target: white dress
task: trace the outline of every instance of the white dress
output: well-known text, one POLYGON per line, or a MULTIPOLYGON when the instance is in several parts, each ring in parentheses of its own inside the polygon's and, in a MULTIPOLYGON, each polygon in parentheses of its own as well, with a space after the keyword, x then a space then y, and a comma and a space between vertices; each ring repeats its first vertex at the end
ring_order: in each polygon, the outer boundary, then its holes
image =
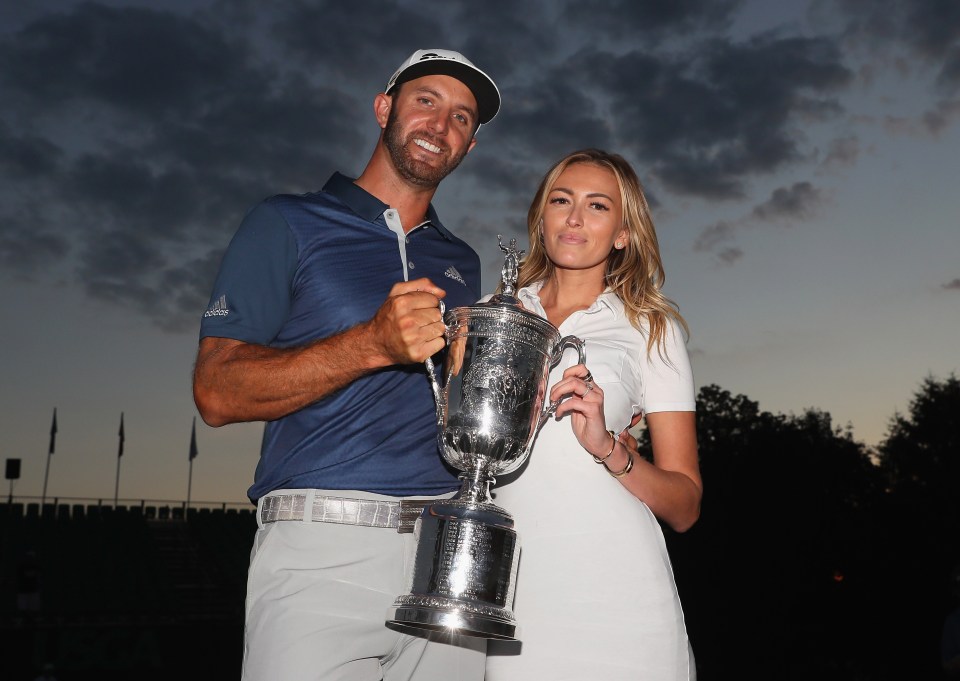
MULTIPOLYGON (((521 645, 496 643, 488 656, 486 681, 634 680, 669 681, 695 679, 695 669, 671 566, 661 529, 651 511, 592 459, 575 438, 568 417, 558 422, 550 418, 541 431, 528 462, 520 471, 497 481, 493 501, 514 516, 521 552, 514 608, 521 645)), ((655 350, 647 358, 646 337, 631 326, 616 295, 607 291, 589 309, 572 314, 559 328, 561 335, 575 335, 586 341, 586 365, 604 392, 606 427, 619 433, 637 412, 694 411, 695 399, 692 374, 681 331, 672 324, 667 335, 667 364, 655 350)), ((527 309, 544 316, 536 284, 517 293, 527 309)), ((564 370, 577 363, 576 353, 569 350, 550 376, 550 387, 560 379, 564 370)))

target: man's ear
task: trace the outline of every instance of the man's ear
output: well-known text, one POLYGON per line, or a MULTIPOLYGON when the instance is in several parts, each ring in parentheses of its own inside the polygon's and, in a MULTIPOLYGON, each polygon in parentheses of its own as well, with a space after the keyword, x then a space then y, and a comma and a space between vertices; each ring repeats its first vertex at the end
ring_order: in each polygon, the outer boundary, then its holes
POLYGON ((467 149, 467 153, 468 153, 473 149, 477 142, 477 138, 473 137, 470 142, 467 149))
POLYGON ((392 106, 392 96, 382 93, 378 93, 374 100, 374 108, 375 116, 381 129, 385 129, 392 106))

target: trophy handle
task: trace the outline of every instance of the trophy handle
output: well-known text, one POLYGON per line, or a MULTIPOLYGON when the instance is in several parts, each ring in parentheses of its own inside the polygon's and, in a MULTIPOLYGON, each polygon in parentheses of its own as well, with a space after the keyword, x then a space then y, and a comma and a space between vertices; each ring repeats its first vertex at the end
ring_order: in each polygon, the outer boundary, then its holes
MULTIPOLYGON (((423 361, 427 371, 427 375, 431 386, 435 401, 437 422, 438 426, 443 424, 444 420, 444 402, 442 397, 441 388, 436 377, 435 367, 431 357, 428 357, 423 361)), ((445 314, 445 306, 442 300, 439 300, 439 307, 442 320, 445 314)), ((450 326, 447 326, 448 331, 450 326)), ((449 345, 449 338, 447 342, 449 345)))
MULTIPOLYGON (((568 348, 573 348, 577 350, 579 359, 578 364, 585 364, 586 360, 585 346, 585 342, 577 337, 572 335, 563 337, 555 347, 551 357, 550 368, 554 368, 561 360, 564 350, 568 348)), ((541 429, 546 422, 548 418, 554 414, 561 403, 562 399, 550 402, 541 415, 537 427, 537 433, 541 429)))

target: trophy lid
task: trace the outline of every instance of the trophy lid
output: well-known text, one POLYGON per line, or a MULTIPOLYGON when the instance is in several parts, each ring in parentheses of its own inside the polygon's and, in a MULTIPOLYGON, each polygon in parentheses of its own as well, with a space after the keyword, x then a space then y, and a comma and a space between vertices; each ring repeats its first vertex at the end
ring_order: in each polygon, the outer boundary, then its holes
POLYGON ((520 300, 515 296, 520 260, 526 251, 516 248, 517 240, 512 237, 508 246, 502 243, 502 235, 498 235, 498 245, 505 255, 504 264, 501 271, 501 291, 483 302, 470 306, 458 307, 447 313, 448 328, 459 328, 458 323, 470 320, 476 321, 480 319, 505 320, 511 324, 534 330, 536 334, 554 343, 559 339, 559 331, 546 319, 524 308, 520 300))

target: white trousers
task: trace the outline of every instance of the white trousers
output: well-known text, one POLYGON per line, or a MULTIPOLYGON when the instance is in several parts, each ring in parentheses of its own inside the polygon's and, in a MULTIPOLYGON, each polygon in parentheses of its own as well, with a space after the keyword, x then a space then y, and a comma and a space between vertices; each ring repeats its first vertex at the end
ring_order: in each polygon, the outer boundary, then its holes
MULTIPOLYGON (((428 638, 402 634, 384 626, 387 612, 394 599, 408 590, 408 577, 415 548, 413 534, 400 534, 394 529, 304 521, 280 521, 260 526, 255 537, 248 576, 243 671, 243 681, 411 681, 481 681, 484 674, 486 643, 483 639, 436 634, 428 638)), ((392 498, 368 493, 338 491, 330 493, 346 497, 396 500, 392 498)))

